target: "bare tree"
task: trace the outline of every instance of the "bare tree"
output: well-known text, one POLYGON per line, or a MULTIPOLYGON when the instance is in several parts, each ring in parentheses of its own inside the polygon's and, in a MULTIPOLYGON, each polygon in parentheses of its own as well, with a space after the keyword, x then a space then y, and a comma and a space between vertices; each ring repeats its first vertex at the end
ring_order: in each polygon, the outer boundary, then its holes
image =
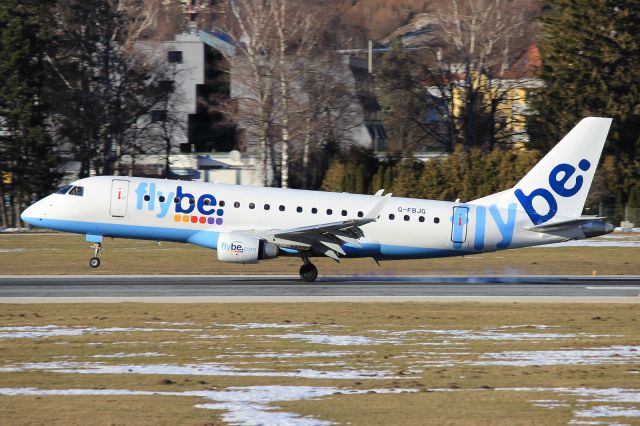
POLYGON ((431 149, 438 148, 451 151, 457 142, 469 146, 483 146, 490 149, 499 144, 513 141, 524 131, 516 105, 522 103, 522 94, 516 89, 531 86, 532 82, 523 80, 523 76, 513 72, 512 66, 526 51, 533 39, 533 27, 526 15, 528 3, 523 0, 452 0, 442 4, 431 18, 432 28, 425 43, 431 48, 418 51, 404 51, 400 48, 388 54, 380 77, 387 98, 399 103, 396 111, 388 111, 388 116, 400 112, 399 121, 424 134, 421 145, 431 149), (411 97, 404 100, 398 97, 402 93, 410 93, 411 97))
POLYGON ((79 1, 75 0, 61 0, 58 11, 61 34, 58 50, 52 53, 50 61, 59 77, 54 92, 55 96, 63 101, 55 115, 57 139, 80 164, 79 176, 87 176, 93 172, 100 174, 120 173, 120 159, 123 154, 131 152, 133 147, 143 149, 138 140, 131 142, 132 135, 139 136, 139 123, 166 95, 167 88, 159 84, 163 77, 157 63, 150 63, 131 43, 129 28, 132 20, 122 2, 106 0, 79 1))
POLYGON ((289 187, 290 152, 294 137, 293 123, 304 108, 299 100, 304 96, 301 90, 305 66, 312 59, 310 53, 316 49, 321 26, 321 16, 310 3, 290 0, 234 0, 229 2, 230 11, 227 29, 240 43, 238 56, 232 59, 233 74, 232 79, 232 95, 238 102, 236 119, 260 142, 261 164, 272 173, 272 180, 264 173, 263 180, 265 184, 278 184, 283 187, 289 187))

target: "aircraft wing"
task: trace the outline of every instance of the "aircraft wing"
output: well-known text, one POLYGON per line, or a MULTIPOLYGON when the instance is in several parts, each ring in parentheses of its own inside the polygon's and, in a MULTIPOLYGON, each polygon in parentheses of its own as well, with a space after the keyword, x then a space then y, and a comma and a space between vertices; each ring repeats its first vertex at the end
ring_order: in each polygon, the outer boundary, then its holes
POLYGON ((258 237, 284 248, 291 248, 305 251, 309 250, 315 253, 325 255, 339 262, 339 254, 346 255, 342 244, 350 244, 360 247, 358 239, 365 236, 360 226, 376 221, 384 207, 391 194, 380 197, 380 201, 376 205, 368 214, 361 218, 340 221, 286 229, 259 230, 255 229, 241 232, 258 237))

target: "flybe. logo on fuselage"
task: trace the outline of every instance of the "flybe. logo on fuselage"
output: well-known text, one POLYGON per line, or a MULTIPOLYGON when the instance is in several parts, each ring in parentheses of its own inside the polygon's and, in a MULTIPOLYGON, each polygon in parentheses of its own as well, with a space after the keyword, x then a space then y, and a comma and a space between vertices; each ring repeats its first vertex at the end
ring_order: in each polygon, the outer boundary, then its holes
POLYGON ((224 211, 218 204, 217 199, 211 194, 205 193, 196 198, 192 193, 184 192, 182 186, 178 185, 175 191, 171 191, 165 194, 158 190, 155 183, 140 182, 135 189, 136 196, 136 210, 143 210, 146 204, 146 209, 152 212, 158 211, 155 218, 161 219, 166 217, 171 209, 174 213, 174 220, 177 222, 186 222, 206 224, 214 224, 221 225, 224 211), (216 219, 212 216, 218 216, 216 219))
MULTIPOLYGON (((558 210, 558 203, 553 193, 547 189, 543 188, 536 188, 527 195, 520 189, 515 189, 515 195, 534 225, 540 225, 552 219, 556 214, 558 210), (546 203, 548 207, 548 211, 542 215, 533 205, 536 197, 543 199, 546 203)), ((574 166, 566 163, 561 163, 554 167, 551 171, 548 178, 549 186, 554 193, 561 197, 568 198, 577 194, 583 186, 584 180, 582 175, 575 176, 575 184, 571 187, 566 187, 567 183, 577 170, 574 166)), ((583 159, 578 163, 578 168, 585 172, 591 167, 591 163, 587 159, 583 159)))

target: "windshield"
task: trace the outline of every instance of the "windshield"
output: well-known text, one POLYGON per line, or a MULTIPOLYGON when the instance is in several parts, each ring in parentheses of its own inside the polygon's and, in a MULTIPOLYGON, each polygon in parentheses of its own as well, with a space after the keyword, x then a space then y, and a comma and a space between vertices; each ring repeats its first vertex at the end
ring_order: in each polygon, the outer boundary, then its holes
POLYGON ((83 189, 85 189, 81 186, 75 186, 69 191, 68 195, 83 196, 83 189))
POLYGON ((72 187, 72 185, 66 185, 58 189, 55 193, 58 194, 66 194, 72 187))

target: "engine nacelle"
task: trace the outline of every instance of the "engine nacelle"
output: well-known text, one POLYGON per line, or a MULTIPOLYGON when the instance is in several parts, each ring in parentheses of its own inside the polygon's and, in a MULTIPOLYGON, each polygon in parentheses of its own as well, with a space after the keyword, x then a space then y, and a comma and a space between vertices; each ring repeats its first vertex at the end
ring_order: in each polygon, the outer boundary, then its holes
POLYGON ((278 249, 276 245, 254 237, 238 234, 224 233, 219 235, 217 245, 217 256, 219 261, 231 263, 238 263, 249 264, 256 263, 260 260, 267 259, 271 259, 277 257, 278 249))

